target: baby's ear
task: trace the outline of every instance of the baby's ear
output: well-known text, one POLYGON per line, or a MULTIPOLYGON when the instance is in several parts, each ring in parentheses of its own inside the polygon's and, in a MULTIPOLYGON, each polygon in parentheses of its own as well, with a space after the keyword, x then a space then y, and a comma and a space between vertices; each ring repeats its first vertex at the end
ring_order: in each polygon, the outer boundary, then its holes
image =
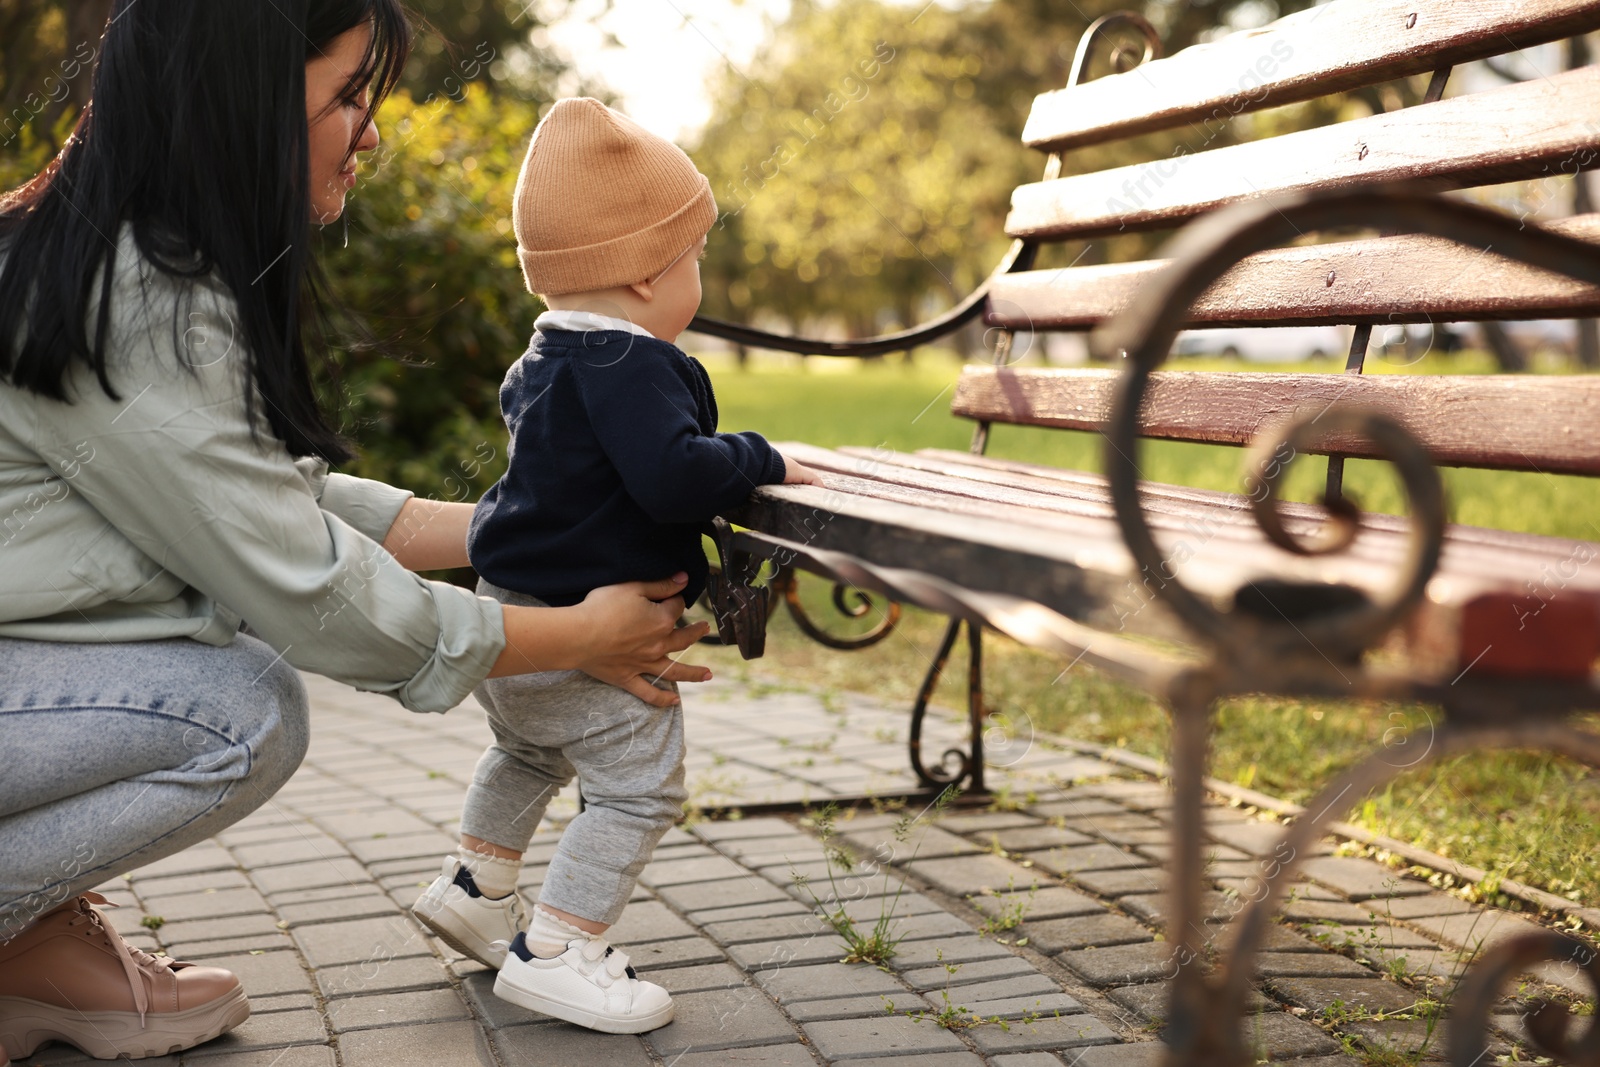
POLYGON ((653 300, 653 290, 651 284, 647 281, 630 283, 629 287, 644 301, 649 302, 653 300))

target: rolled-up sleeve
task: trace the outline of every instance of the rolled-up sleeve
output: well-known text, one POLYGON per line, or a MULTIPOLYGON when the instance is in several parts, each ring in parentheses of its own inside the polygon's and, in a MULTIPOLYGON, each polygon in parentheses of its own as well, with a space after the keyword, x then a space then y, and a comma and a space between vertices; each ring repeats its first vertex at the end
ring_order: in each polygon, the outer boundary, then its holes
MULTIPOLYGON (((37 451, 53 466, 70 473, 72 487, 131 543, 198 592, 235 612, 294 666, 390 696, 412 711, 442 712, 459 703, 486 676, 505 645, 501 605, 455 586, 423 580, 402 567, 379 543, 411 494, 371 481, 329 473, 320 461, 294 460, 258 417, 254 436, 246 412, 246 371, 236 344, 221 358, 196 359, 197 351, 212 356, 233 333, 233 303, 213 288, 200 286, 185 309, 183 334, 161 315, 129 315, 114 307, 110 373, 121 399, 108 398, 88 373, 75 377, 73 404, 39 399, 35 432, 37 451), (85 441, 93 451, 94 462, 74 462, 85 441)), ((158 275, 145 283, 147 289, 178 284, 158 275)), ((114 299, 140 301, 119 284, 114 299)))

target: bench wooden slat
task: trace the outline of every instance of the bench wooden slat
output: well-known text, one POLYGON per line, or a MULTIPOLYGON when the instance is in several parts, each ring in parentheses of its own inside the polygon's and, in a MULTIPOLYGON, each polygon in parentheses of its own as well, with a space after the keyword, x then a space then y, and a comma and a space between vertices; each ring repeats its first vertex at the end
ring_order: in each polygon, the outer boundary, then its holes
MULTIPOLYGON (((727 516, 731 521, 809 546, 842 551, 885 566, 908 565, 973 589, 1011 593, 1031 599, 1087 624, 1162 636, 1181 635, 1144 581, 1135 575, 1115 523, 1024 505, 1022 493, 1000 503, 966 492, 944 492, 896 473, 893 481, 840 472, 861 459, 802 444, 779 443, 780 449, 824 471, 824 486, 765 486, 727 516)), ((1174 521, 1157 519, 1155 526, 1165 542, 1185 539, 1190 552, 1176 567, 1184 582, 1206 595, 1225 597, 1245 582, 1265 577, 1348 582, 1373 590, 1386 587, 1403 552, 1404 538, 1397 532, 1370 530, 1357 541, 1364 551, 1312 560, 1293 556, 1263 542, 1259 534, 1225 525, 1206 538, 1174 521)), ((1505 588, 1542 580, 1549 567, 1549 553, 1502 553, 1491 577, 1462 571, 1465 555, 1453 543, 1446 548, 1446 567, 1430 587, 1430 596, 1439 604, 1462 604, 1491 587, 1505 588)), ((1583 569, 1568 586, 1575 594, 1600 593, 1600 577, 1583 569)))
MULTIPOLYGON (((821 471, 835 471, 891 486, 935 493, 1049 514, 1105 519, 1114 517, 1108 493, 1104 489, 1064 485, 1028 472, 996 474, 929 456, 848 448, 836 450, 797 446, 796 458, 821 471)), ((1208 494, 1185 487, 1147 483, 1145 507, 1154 527, 1180 539, 1213 541, 1231 552, 1256 552, 1265 545, 1243 495, 1208 494)), ((1488 531, 1489 539, 1451 537, 1446 544, 1445 567, 1458 581, 1475 581, 1487 587, 1503 580, 1508 567, 1536 574, 1541 565, 1556 564, 1570 556, 1576 543, 1532 536, 1494 537, 1505 531, 1488 531)), ((1404 537, 1409 525, 1400 517, 1368 513, 1363 519, 1364 533, 1349 550, 1353 559, 1364 560, 1383 570, 1396 560, 1396 539, 1404 537)), ((1312 537, 1324 526, 1319 514, 1309 505, 1285 504, 1286 527, 1301 536, 1312 537)))
MULTIPOLYGON (((1600 315, 1600 287, 1462 247, 1444 238, 1407 235, 1275 250, 1245 258, 1214 285, 1190 310, 1189 326, 1286 326, 1423 323, 1492 319, 1525 319, 1600 315)), ((992 285, 984 320, 990 325, 1019 329, 1091 329, 1127 305, 1139 287, 1169 264, 1165 259, 1023 272, 998 276, 992 285)), ((1600 213, 1554 221, 1547 228, 1596 243, 1600 255, 1600 213)))
MULTIPOLYGON (((1064 492, 1110 501, 1109 491, 1102 475, 1021 461, 943 449, 919 449, 914 456, 939 461, 945 471, 979 471, 1026 476, 1031 479, 1059 484, 1064 492)), ((1448 528, 1447 541, 1488 549, 1496 552, 1508 550, 1557 561, 1568 559, 1585 542, 1581 540, 1452 523, 1448 528)), ((1147 509, 1168 508, 1168 500, 1184 504, 1198 503, 1210 508, 1215 515, 1235 514, 1234 521, 1250 524, 1248 500, 1241 494, 1145 481, 1140 488, 1147 509)), ((1363 523, 1374 528, 1398 533, 1407 528, 1405 518, 1374 512, 1365 513, 1363 523)), ((1314 519, 1319 512, 1314 506, 1287 502, 1282 506, 1289 516, 1314 519)), ((841 447, 840 453, 873 455, 872 450, 841 447)))
POLYGON ((1600 68, 1591 66, 1523 83, 1264 140, 1092 173, 1025 184, 1014 190, 1005 231, 1015 237, 1058 239, 1168 226, 1229 203, 1282 192, 1337 188, 1380 181, 1424 181, 1441 189, 1565 174, 1600 163, 1600 136, 1593 116, 1600 115, 1600 68))
MULTIPOLYGON (((1174 371, 1153 373, 1139 432, 1145 436, 1215 444, 1246 445, 1262 430, 1298 414, 1316 414, 1334 402, 1375 407, 1403 423, 1442 465, 1600 475, 1600 377, 1366 375, 1174 371)), ((1056 370, 1052 369, 966 367, 951 405, 954 414, 995 422, 1086 430, 1099 430, 1109 416, 1117 369, 1056 370)), ((1354 457, 1373 457, 1372 449, 1360 440, 1330 438, 1327 452, 1354 457)))
POLYGON ((1334 0, 1255 30, 1235 33, 1215 42, 1192 47, 1129 72, 1042 94, 1035 99, 1023 132, 1024 144, 1054 152, 1196 122, 1210 135, 1233 115, 1386 81, 1566 37, 1600 27, 1600 0, 1473 0, 1469 2, 1421 4, 1414 0, 1334 0))

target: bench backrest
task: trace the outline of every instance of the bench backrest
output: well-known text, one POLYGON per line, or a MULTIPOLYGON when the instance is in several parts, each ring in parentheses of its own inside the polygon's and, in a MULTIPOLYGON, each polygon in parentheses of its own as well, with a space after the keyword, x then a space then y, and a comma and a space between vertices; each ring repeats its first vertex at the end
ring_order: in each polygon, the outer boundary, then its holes
MULTIPOLYGON (((1011 236, 1046 242, 1170 227, 1237 201, 1273 194, 1381 182, 1419 182, 1443 190, 1545 178, 1563 198, 1572 175, 1600 164, 1600 67, 1585 67, 1449 99, 1438 99, 1452 66, 1600 28, 1600 0, 1502 0, 1425 4, 1410 0, 1333 0, 1256 30, 1237 33, 1134 69, 1036 97, 1022 137, 1032 147, 1060 154, 1156 131, 1190 127, 1201 143, 1152 162, 1042 180, 1016 188, 1006 227, 1011 236), (1205 147, 1234 115, 1433 71, 1428 102, 1391 112, 1225 147, 1205 147)), ((1335 395, 1384 408, 1404 421, 1444 464, 1600 474, 1600 376, 1381 376, 1167 372, 1158 374, 1140 429, 1147 436, 1231 444, 1247 444, 1258 429, 1335 395)), ((1358 325, 1350 369, 1359 374, 1370 325, 1600 315, 1600 289, 1434 238, 1407 235, 1301 246, 1249 256, 1192 308, 1189 326, 1358 325)), ((1164 262, 1150 261, 1023 271, 996 278, 985 311, 986 323, 1014 330, 1090 330, 1119 309, 1164 262)), ((982 421, 1096 429, 1106 417, 1114 370, 968 367, 958 387, 953 411, 982 421)), ((1563 220, 1551 227, 1600 244, 1600 213, 1563 220)), ((1333 454, 1363 455, 1353 441, 1333 454)))

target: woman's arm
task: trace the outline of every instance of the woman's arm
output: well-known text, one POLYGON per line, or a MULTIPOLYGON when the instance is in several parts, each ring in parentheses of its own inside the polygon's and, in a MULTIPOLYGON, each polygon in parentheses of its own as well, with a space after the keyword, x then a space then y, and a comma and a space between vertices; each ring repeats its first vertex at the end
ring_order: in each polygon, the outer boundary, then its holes
POLYGON ((467 530, 475 507, 470 503, 437 501, 413 497, 405 503, 381 544, 408 571, 428 571, 465 567, 469 565, 466 546, 467 530))

